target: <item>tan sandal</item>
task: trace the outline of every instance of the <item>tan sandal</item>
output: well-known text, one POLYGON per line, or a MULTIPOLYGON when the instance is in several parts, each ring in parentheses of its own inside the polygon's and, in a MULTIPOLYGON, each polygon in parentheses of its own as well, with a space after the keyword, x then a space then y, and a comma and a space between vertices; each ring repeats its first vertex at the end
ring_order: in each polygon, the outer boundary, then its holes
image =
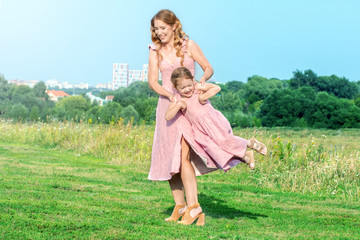
POLYGON ((182 204, 184 205, 175 205, 175 206, 172 213, 170 217, 165 219, 165 221, 170 222, 175 222, 186 213, 186 204, 182 204), (181 209, 183 208, 184 208, 182 212, 181 209))
POLYGON ((250 145, 248 147, 258 152, 263 155, 266 155, 267 153, 267 147, 262 143, 257 140, 253 137, 248 141, 250 141, 250 145))
POLYGON ((245 162, 246 163, 247 163, 249 167, 253 170, 255 169, 255 161, 253 156, 253 152, 251 151, 246 151, 245 155, 243 159, 245 162))
POLYGON ((205 214, 201 212, 195 216, 193 217, 191 217, 190 212, 192 209, 200 207, 199 203, 197 203, 192 206, 187 208, 187 209, 184 216, 183 216, 181 221, 178 221, 179 224, 188 225, 192 224, 193 222, 197 220, 196 226, 204 226, 205 222, 205 214))

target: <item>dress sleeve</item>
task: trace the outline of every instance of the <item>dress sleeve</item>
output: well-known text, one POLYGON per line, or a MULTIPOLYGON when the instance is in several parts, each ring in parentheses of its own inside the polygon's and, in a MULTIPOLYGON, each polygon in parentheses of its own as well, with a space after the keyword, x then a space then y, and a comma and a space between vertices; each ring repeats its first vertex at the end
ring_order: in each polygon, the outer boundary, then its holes
POLYGON ((149 43, 148 48, 154 51, 156 51, 156 45, 154 44, 150 44, 149 43))

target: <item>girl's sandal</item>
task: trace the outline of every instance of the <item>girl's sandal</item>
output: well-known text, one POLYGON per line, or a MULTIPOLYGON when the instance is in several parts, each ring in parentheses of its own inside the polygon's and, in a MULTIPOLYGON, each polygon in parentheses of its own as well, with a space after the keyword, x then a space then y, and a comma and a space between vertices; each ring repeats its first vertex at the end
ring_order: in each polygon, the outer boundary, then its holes
POLYGON ((245 162, 246 163, 247 163, 249 167, 253 170, 255 169, 255 161, 253 156, 253 152, 251 151, 246 151, 245 155, 243 159, 245 162))
POLYGON ((263 155, 266 155, 267 153, 267 147, 262 143, 257 140, 253 137, 249 140, 250 142, 249 148, 253 149, 263 155))
POLYGON ((165 219, 165 221, 170 222, 175 222, 186 213, 186 204, 182 204, 184 205, 175 205, 175 206, 172 213, 170 217, 165 219))
POLYGON ((190 214, 190 212, 192 209, 200 207, 199 203, 197 203, 192 206, 187 208, 187 209, 184 216, 183 216, 181 221, 178 221, 179 224, 188 225, 192 224, 196 219, 197 221, 196 225, 199 226, 204 226, 205 222, 205 214, 201 212, 195 216, 193 218, 190 214))

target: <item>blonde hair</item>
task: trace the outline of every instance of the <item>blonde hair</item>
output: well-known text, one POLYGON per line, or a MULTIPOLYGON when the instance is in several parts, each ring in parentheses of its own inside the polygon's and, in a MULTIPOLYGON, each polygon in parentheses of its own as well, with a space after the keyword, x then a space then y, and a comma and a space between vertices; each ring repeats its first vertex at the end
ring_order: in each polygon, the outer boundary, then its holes
POLYGON ((179 67, 173 71, 171 75, 171 79, 170 79, 174 86, 177 87, 178 81, 181 79, 189 79, 193 80, 193 77, 190 71, 185 67, 179 67))
POLYGON ((177 57, 181 57, 181 66, 183 66, 184 59, 184 55, 181 50, 182 44, 184 40, 184 38, 188 38, 188 36, 184 33, 182 29, 182 25, 180 21, 173 12, 167 9, 162 9, 164 10, 161 10, 156 14, 154 16, 151 20, 151 28, 150 26, 151 36, 152 42, 157 46, 156 50, 159 62, 158 61, 158 65, 161 60, 163 60, 163 57, 160 52, 159 52, 162 46, 161 43, 160 39, 158 37, 155 32, 155 20, 159 20, 171 26, 175 25, 176 23, 176 28, 174 32, 174 47, 176 50, 176 55, 177 57))

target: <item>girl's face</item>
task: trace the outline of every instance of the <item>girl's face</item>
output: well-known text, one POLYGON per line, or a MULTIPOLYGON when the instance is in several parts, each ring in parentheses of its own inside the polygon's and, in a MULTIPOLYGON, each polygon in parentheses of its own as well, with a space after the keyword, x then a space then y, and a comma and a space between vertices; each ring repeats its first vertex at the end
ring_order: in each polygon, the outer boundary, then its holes
POLYGON ((183 79, 179 79, 177 82, 177 84, 176 88, 179 92, 182 97, 190 98, 194 92, 194 83, 192 79, 188 79, 184 78, 183 79))
POLYGON ((155 34, 156 34, 162 43, 167 43, 172 39, 174 39, 174 31, 176 27, 175 24, 172 26, 169 25, 160 20, 155 20, 154 23, 155 34))

